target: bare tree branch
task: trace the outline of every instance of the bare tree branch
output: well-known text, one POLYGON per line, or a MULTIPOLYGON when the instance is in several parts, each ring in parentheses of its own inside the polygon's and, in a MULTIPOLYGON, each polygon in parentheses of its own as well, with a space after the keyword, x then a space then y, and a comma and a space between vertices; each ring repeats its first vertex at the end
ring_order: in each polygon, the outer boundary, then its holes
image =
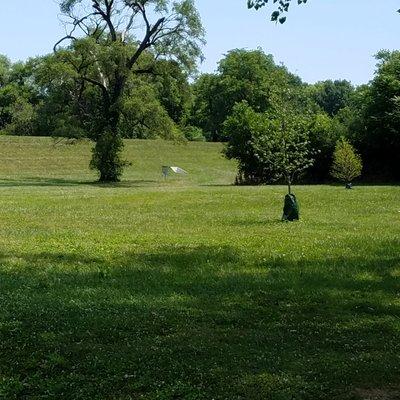
POLYGON ((61 39, 54 45, 53 50, 55 52, 57 52, 57 47, 63 42, 67 40, 77 40, 77 38, 73 36, 69 35, 66 36, 61 39))
POLYGON ((112 41, 115 42, 117 41, 117 34, 116 30, 112 21, 112 12, 113 8, 114 0, 104 0, 106 7, 106 12, 102 9, 98 0, 92 0, 93 4, 93 8, 97 11, 107 24, 107 25, 109 29, 112 41))

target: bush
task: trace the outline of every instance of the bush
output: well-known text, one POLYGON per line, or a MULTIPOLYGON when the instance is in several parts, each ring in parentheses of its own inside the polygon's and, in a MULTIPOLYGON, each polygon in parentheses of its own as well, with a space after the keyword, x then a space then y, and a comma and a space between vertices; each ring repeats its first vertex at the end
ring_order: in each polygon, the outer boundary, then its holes
POLYGON ((334 159, 333 164, 331 170, 331 175, 335 178, 347 184, 351 183, 352 180, 360 176, 362 171, 362 162, 361 158, 355 151, 352 145, 346 140, 346 139, 342 138, 337 142, 334 154, 334 159))
POLYGON ((191 141, 195 141, 202 142, 206 141, 206 138, 201 128, 200 128, 193 126, 187 126, 182 129, 184 135, 187 140, 191 141))

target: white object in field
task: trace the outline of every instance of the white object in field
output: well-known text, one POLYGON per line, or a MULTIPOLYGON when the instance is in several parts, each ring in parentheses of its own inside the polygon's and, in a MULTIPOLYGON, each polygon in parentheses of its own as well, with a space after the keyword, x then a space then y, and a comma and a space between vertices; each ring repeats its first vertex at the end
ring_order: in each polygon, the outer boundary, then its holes
POLYGON ((170 167, 170 168, 174 173, 179 174, 189 174, 186 171, 179 167, 170 167))
POLYGON ((177 174, 188 174, 188 172, 179 167, 173 166, 162 166, 162 173, 165 179, 168 177, 170 171, 171 171, 177 174))

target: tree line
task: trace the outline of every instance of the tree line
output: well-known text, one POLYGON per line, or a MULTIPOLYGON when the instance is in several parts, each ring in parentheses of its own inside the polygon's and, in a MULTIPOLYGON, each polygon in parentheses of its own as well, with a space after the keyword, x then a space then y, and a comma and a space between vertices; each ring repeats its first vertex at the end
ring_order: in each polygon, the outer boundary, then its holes
MULTIPOLYGON (((335 146, 339 138, 346 138, 360 153, 364 162, 364 175, 366 179, 383 180, 398 180, 400 176, 397 159, 400 149, 400 52, 381 51, 377 56, 377 70, 374 78, 370 83, 356 87, 346 80, 329 80, 308 85, 283 66, 275 63, 273 57, 261 51, 236 49, 231 51, 220 61, 217 71, 212 74, 201 74, 191 81, 189 72, 176 60, 154 59, 151 53, 145 53, 138 69, 152 65, 151 73, 129 73, 126 88, 120 106, 121 111, 115 128, 121 138, 133 138, 150 139, 157 138, 217 141, 227 142, 226 155, 239 161, 238 183, 264 183, 273 180, 273 172, 269 171, 255 151, 259 141, 261 122, 257 122, 258 129, 250 129, 251 121, 264 116, 270 123, 281 119, 290 124, 293 115, 301 116, 296 123, 306 133, 310 151, 314 152, 314 162, 303 177, 306 181, 321 182, 327 180, 335 146)), ((75 72, 64 60, 78 58, 75 48, 67 48, 60 52, 22 62, 12 63, 4 56, 0 56, 0 128, 3 133, 14 135, 34 135, 96 139, 98 128, 95 124, 102 124, 101 92, 96 87, 79 84, 75 72)), ((81 41, 79 52, 91 53, 93 44, 81 41)))

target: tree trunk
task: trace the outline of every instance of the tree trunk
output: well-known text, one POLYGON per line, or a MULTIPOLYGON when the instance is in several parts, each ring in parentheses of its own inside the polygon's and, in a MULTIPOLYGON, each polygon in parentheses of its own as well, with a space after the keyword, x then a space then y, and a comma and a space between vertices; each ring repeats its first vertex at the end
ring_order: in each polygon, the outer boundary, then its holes
POLYGON ((118 124, 119 114, 117 110, 117 105, 115 104, 112 109, 111 106, 105 113, 104 128, 98 133, 95 146, 93 150, 91 164, 91 168, 98 170, 99 174, 99 182, 105 183, 108 182, 119 182, 124 168, 127 164, 121 157, 121 153, 124 145, 122 138, 118 133, 118 124))
POLYGON ((289 176, 286 176, 286 179, 288 187, 288 193, 285 197, 284 204, 284 208, 282 220, 285 221, 292 221, 299 220, 299 208, 298 203, 296 197, 292 192, 292 178, 289 174, 289 176))
POLYGON ((91 163, 91 167, 98 170, 99 174, 99 182, 116 182, 120 181, 124 167, 128 164, 120 157, 124 146, 122 138, 118 133, 118 125, 120 113, 120 104, 122 97, 126 79, 123 75, 117 75, 112 90, 104 99, 104 126, 101 132, 98 133, 95 146, 93 152, 91 163))
POLYGON ((288 189, 288 193, 289 195, 292 194, 291 189, 292 183, 290 177, 288 177, 287 180, 288 189))

